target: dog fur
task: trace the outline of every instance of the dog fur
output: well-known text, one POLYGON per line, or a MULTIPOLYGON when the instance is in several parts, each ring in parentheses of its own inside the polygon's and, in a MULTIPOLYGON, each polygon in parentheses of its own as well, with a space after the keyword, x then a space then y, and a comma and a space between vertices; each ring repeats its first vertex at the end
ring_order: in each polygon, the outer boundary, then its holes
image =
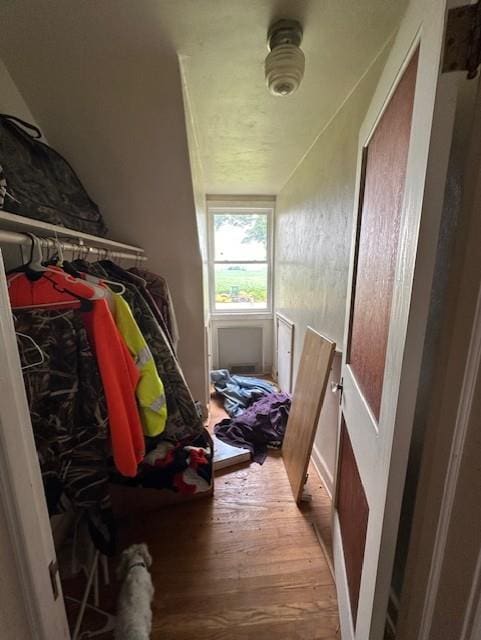
POLYGON ((117 570, 117 577, 123 581, 117 604, 117 613, 115 635, 115 640, 148 640, 151 634, 152 618, 151 603, 153 598, 154 590, 150 574, 148 570, 152 563, 152 559, 150 555, 146 544, 135 544, 123 551, 117 570), (140 565, 144 563, 145 567, 140 565))

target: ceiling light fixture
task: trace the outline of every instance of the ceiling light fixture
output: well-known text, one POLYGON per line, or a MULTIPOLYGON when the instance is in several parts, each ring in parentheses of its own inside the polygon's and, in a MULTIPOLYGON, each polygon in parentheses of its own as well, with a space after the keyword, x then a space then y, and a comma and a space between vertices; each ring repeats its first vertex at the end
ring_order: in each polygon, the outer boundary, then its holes
POLYGON ((269 52, 265 60, 265 75, 267 86, 272 94, 278 96, 287 96, 295 92, 299 86, 304 74, 305 64, 304 54, 300 48, 303 34, 302 26, 297 20, 281 19, 271 26, 268 33, 267 44, 269 52))

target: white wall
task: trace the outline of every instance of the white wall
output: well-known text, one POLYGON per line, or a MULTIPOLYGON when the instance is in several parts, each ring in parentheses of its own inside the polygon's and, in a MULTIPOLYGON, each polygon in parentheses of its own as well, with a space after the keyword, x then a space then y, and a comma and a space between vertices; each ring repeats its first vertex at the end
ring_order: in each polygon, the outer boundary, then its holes
POLYGON ((180 330, 179 356, 188 382, 195 398, 205 401, 205 359, 201 257, 197 232, 196 215, 188 153, 181 80, 177 56, 160 30, 154 24, 150 33, 138 33, 136 21, 119 14, 116 30, 107 28, 111 21, 111 7, 101 3, 91 12, 89 3, 81 3, 47 14, 39 6, 19 3, 2 15, 3 31, 0 52, 14 80, 51 145, 71 162, 89 193, 102 209, 112 238, 141 245, 149 257, 148 267, 166 277, 171 288, 180 330))
MULTIPOLYGON (((294 356, 294 380, 297 373, 306 327, 310 326, 335 342, 339 350, 343 349, 345 306, 349 259, 359 129, 385 60, 385 49, 372 64, 328 125, 322 132, 277 197, 276 214, 275 279, 275 308, 295 324, 294 356)), ((318 468, 325 468, 324 479, 327 486, 334 471, 337 422, 332 412, 322 418, 315 442, 318 468)))
MULTIPOLYGON (((262 364, 262 370, 255 372, 259 374, 271 375, 273 367, 273 358, 274 330, 272 317, 255 316, 251 317, 245 316, 239 318, 234 315, 224 315, 220 316, 211 316, 210 322, 212 347, 212 365, 215 370, 223 366, 219 359, 218 336, 218 330, 222 328, 238 328, 242 330, 244 328, 257 327, 262 328, 262 345, 259 359, 262 364)), ((239 363, 245 363, 245 357, 242 350, 242 340, 239 340, 239 344, 234 344, 235 360, 239 363)))
POLYGON ((210 394, 210 377, 209 373, 211 368, 212 354, 210 327, 208 262, 208 234, 207 211, 204 177, 198 141, 195 133, 196 129, 187 85, 181 56, 180 61, 182 77, 183 98, 185 107, 185 117, 190 163, 194 197, 199 245, 202 263, 203 313, 205 356, 204 366, 205 372, 205 417, 207 417, 207 405, 210 394))
POLYGON ((28 122, 35 122, 32 114, 26 103, 17 88, 3 61, 0 58, 0 112, 6 114, 15 115, 28 122))

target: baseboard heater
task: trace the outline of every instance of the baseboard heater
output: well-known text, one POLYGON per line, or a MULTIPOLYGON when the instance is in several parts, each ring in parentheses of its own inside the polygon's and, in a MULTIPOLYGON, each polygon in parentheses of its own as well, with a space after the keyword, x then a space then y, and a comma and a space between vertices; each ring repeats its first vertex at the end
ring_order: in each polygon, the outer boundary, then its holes
POLYGON ((240 375, 254 374, 259 372, 256 363, 249 363, 247 364, 232 364, 229 368, 230 372, 234 374, 242 374, 240 375))

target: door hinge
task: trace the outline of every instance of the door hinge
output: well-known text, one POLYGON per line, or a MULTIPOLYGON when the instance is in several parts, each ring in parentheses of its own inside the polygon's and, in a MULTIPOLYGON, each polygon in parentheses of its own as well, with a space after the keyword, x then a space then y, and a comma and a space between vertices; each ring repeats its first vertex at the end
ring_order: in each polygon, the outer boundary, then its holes
POLYGON ((51 561, 48 567, 50 578, 54 599, 56 601, 59 596, 59 588, 58 581, 59 569, 58 562, 55 560, 51 561))
POLYGON ((442 72, 458 71, 467 71, 467 78, 472 79, 476 77, 478 68, 481 63, 481 2, 479 1, 475 4, 464 5, 449 10, 446 29, 444 55, 442 72))

